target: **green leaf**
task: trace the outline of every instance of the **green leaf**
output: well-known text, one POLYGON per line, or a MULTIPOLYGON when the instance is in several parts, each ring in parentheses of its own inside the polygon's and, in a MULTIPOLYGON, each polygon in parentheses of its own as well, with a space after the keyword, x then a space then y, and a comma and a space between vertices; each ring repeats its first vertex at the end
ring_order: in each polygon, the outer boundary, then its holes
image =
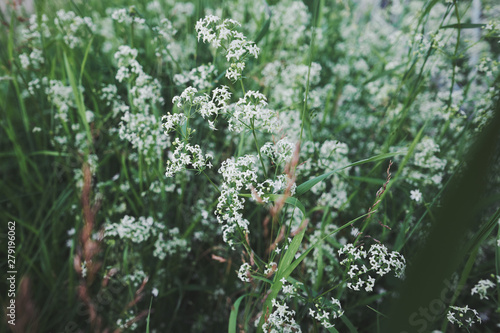
POLYGON ((352 220, 345 224, 341 227, 333 231, 327 235, 317 241, 312 245, 298 258, 292 263, 285 266, 286 268, 283 272, 278 271, 279 280, 284 277, 287 278, 299 264, 303 261, 310 251, 317 247, 323 241, 327 238, 336 233, 351 225, 355 222, 369 215, 369 214, 373 214, 373 210, 372 212, 362 215, 353 220, 352 220))
POLYGON ((457 23, 455 24, 454 24, 443 26, 439 29, 446 29, 450 28, 459 29, 469 29, 482 28, 486 26, 486 24, 482 24, 466 23, 457 23))
POLYGON ((271 16, 272 18, 271 14, 268 19, 266 21, 263 27, 260 31, 256 38, 254 39, 254 43, 257 44, 267 33, 270 27, 271 21, 271 16))
POLYGON ((146 327, 146 333, 147 333, 151 332, 149 331, 150 317, 152 304, 153 298, 152 296, 151 298, 148 314, 146 322, 147 326, 146 327))
POLYGON ((237 324, 237 320, 238 310, 243 298, 250 295, 251 294, 245 294, 241 296, 235 301, 235 302, 232 307, 229 319, 228 332, 229 333, 236 333, 237 324))
MULTIPOLYGON (((303 238, 306 229, 305 227, 297 234, 296 234, 292 241, 289 245, 287 250, 282 259, 280 260, 278 268, 278 272, 275 276, 269 295, 267 297, 263 307, 263 312, 266 313, 268 309, 272 310, 271 301, 276 298, 278 293, 282 287, 282 282, 280 281, 283 277, 286 279, 294 269, 290 270, 288 274, 280 273, 286 267, 287 272, 293 259, 299 248, 303 238)), ((262 316, 259 324, 259 328, 263 326, 265 316, 262 316)), ((301 222, 301 227, 303 224, 305 219, 301 222)))
POLYGON ((387 158, 392 157, 398 155, 404 154, 407 152, 397 152, 393 153, 388 153, 382 154, 358 161, 345 166, 323 174, 307 181, 298 186, 296 190, 297 195, 302 195, 308 191, 314 186, 325 179, 339 171, 351 167, 367 163, 374 162, 387 159, 387 158))
POLYGON ((87 136, 88 142, 92 142, 92 137, 89 125, 86 118, 86 108, 84 104, 84 98, 80 88, 79 89, 80 84, 76 80, 75 75, 72 69, 67 56, 65 52, 63 54, 66 71, 70 84, 72 88, 75 99, 76 106, 82 123, 85 128, 87 136))
POLYGON ((350 333, 358 333, 357 329, 355 327, 352 323, 348 318, 346 315, 344 315, 340 317, 341 319, 348 328, 350 333))
POLYGON ((298 208, 302 213, 304 218, 305 218, 306 214, 305 208, 304 206, 297 198, 293 197, 288 197, 285 201, 285 203, 289 204, 298 208))

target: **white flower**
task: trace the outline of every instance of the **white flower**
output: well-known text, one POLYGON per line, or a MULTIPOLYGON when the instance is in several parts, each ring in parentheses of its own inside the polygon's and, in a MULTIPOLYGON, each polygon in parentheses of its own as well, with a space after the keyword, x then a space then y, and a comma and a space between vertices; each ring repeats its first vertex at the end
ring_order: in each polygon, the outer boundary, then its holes
POLYGON ((411 190, 410 193, 410 198, 415 201, 418 202, 422 199, 422 193, 417 189, 415 190, 411 190))
POLYGON ((471 291, 471 295, 473 295, 477 293, 480 297, 481 301, 483 299, 488 299, 487 293, 489 288, 494 288, 496 285, 492 281, 488 280, 484 279, 486 280, 481 280, 475 285, 471 291))
POLYGON ((246 282, 250 282, 250 271, 251 267, 250 264, 246 263, 243 263, 240 267, 238 271, 238 277, 241 281, 246 282))
POLYGON ((247 41, 244 35, 237 31, 236 28, 242 25, 238 22, 231 19, 226 19, 222 21, 219 17, 213 15, 209 15, 200 20, 196 23, 196 27, 198 42, 201 38, 204 43, 209 43, 215 48, 224 47, 226 60, 230 62, 230 66, 226 72, 226 77, 234 82, 239 79, 245 66, 244 59, 248 53, 257 59, 260 49, 251 41, 247 41))

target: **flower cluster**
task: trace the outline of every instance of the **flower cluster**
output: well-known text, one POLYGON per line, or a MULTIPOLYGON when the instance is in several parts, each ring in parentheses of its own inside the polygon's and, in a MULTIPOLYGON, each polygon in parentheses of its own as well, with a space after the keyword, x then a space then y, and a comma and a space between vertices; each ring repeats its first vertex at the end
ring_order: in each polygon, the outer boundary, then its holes
POLYGON ((168 239, 164 239, 164 234, 160 233, 154 245, 155 249, 153 252, 153 256, 156 257, 160 260, 164 259, 168 256, 172 256, 176 254, 180 254, 182 256, 186 255, 190 249, 188 243, 186 239, 181 237, 179 229, 176 227, 169 229, 167 235, 168 239))
POLYGON ((204 43, 209 42, 215 49, 224 47, 226 60, 231 63, 226 72, 226 77, 231 80, 236 81, 240 78, 245 67, 244 57, 249 54, 257 59, 260 50, 253 42, 247 41, 245 36, 241 33, 236 31, 236 27, 240 27, 240 23, 231 19, 226 19, 222 21, 219 17, 213 15, 209 15, 204 18, 199 20, 196 25, 198 40, 202 39, 204 43))
POLYGON ((152 236, 156 236, 160 230, 164 230, 165 227, 161 224, 154 221, 152 217, 142 217, 136 218, 132 216, 125 215, 121 220, 120 223, 112 223, 105 226, 104 237, 117 237, 121 239, 129 240, 135 243, 141 243, 147 240, 152 236))
POLYGON ((373 244, 368 251, 364 251, 363 246, 356 247, 350 242, 337 251, 340 257, 345 254, 346 258, 340 261, 340 264, 348 267, 348 275, 350 280, 347 284, 347 288, 357 291, 364 287, 365 291, 372 291, 375 283, 375 278, 366 273, 373 272, 381 277, 393 270, 395 276, 399 278, 403 278, 406 265, 406 261, 402 255, 395 251, 389 252, 385 246, 380 244, 373 244), (365 261, 368 257, 369 267, 365 261))
POLYGON ((167 162, 165 177, 173 177, 177 173, 185 169, 189 166, 201 172, 206 168, 211 168, 212 166, 210 161, 213 157, 209 154, 203 154, 199 145, 192 146, 188 143, 179 140, 179 138, 176 138, 172 145, 176 147, 175 152, 169 152, 169 159, 167 162))
POLYGON ((488 294, 488 289, 497 287, 496 286, 496 284, 490 280, 485 279, 481 280, 473 287, 471 291, 471 295, 478 294, 481 300, 484 299, 488 299, 487 292, 488 294))
POLYGON ((331 301, 326 299, 325 300, 321 299, 321 305, 319 302, 315 304, 316 310, 309 308, 309 315, 316 320, 321 323, 321 325, 327 329, 333 327, 332 321, 340 317, 344 314, 341 304, 339 300, 332 297, 331 301))
POLYGON ((231 94, 227 86, 222 86, 212 90, 212 98, 207 94, 197 96, 198 90, 193 87, 188 87, 182 92, 180 96, 176 96, 172 99, 172 103, 184 112, 182 113, 173 114, 169 113, 162 118, 164 123, 163 126, 166 134, 170 133, 171 131, 176 130, 182 134, 186 138, 191 134, 191 130, 189 127, 184 129, 182 127, 186 120, 192 118, 192 110, 198 113, 205 119, 206 117, 210 130, 216 130, 215 123, 215 118, 221 113, 225 113, 231 94))
POLYGON ((41 42, 42 35, 45 38, 49 38, 51 35, 49 28, 47 24, 49 20, 46 14, 42 14, 39 19, 37 14, 32 14, 29 19, 29 25, 21 30, 21 35, 24 40, 36 43, 37 44, 41 42))
MULTIPOLYGON (((313 178, 322 173, 331 171, 342 168, 351 163, 347 157, 349 149, 346 143, 332 140, 327 140, 322 143, 308 141, 304 143, 301 149, 301 154, 307 162, 300 166, 300 173, 309 178, 313 178)), ((314 194, 319 196, 318 203, 320 205, 338 208, 348 204, 348 184, 344 179, 348 175, 349 169, 344 169, 338 171, 329 178, 328 181, 324 181, 313 187, 311 190, 314 194)))
MULTIPOLYGON (((321 65, 315 62, 311 62, 311 67, 303 64, 285 63, 281 61, 274 61, 266 65, 263 70, 264 82, 272 89, 270 93, 270 101, 277 105, 289 107, 303 103, 307 81, 311 87, 317 85, 320 81, 322 69, 321 65)), ((310 89, 308 106, 315 108, 319 108, 322 104, 322 100, 325 96, 321 94, 323 97, 318 96, 321 88, 310 89)))
POLYGON ((163 224, 155 221, 152 217, 146 217, 142 216, 138 218, 126 215, 117 223, 109 223, 105 226, 104 237, 110 244, 114 242, 113 238, 118 238, 123 241, 130 241, 137 244, 145 243, 155 238, 153 256, 161 260, 169 256, 176 254, 185 255, 189 250, 188 242, 179 235, 179 229, 175 227, 168 230, 163 224))
POLYGON ((212 64, 208 64, 206 65, 202 65, 189 71, 185 71, 181 74, 176 74, 173 79, 175 84, 179 86, 186 85, 189 83, 193 87, 199 90, 203 90, 211 88, 213 84, 214 79, 217 74, 217 68, 212 64))
POLYGON ((280 15, 275 15, 276 19, 272 20, 271 25, 271 31, 275 31, 276 37, 279 42, 284 44, 285 47, 292 50, 296 54, 296 47, 304 45, 308 24, 310 20, 310 14, 307 9, 307 6, 301 1, 292 1, 288 2, 279 2, 275 7, 276 12, 280 13, 280 15))
POLYGON ((295 144, 291 142, 286 138, 283 138, 275 143, 269 142, 265 143, 260 149, 261 154, 268 156, 274 165, 279 166, 284 166, 289 163, 292 157, 295 148, 295 144))
POLYGON ((19 55, 19 59, 21 63, 22 68, 26 70, 30 68, 35 69, 40 69, 41 65, 43 65, 45 61, 41 50, 37 48, 35 48, 28 54, 24 54, 24 53, 19 55))
POLYGON ((238 271, 238 277, 241 281, 246 282, 250 282, 251 280, 250 273, 251 265, 245 262, 240 267, 238 271))
POLYGON ((127 25, 131 25, 133 23, 140 27, 144 25, 145 23, 145 19, 138 16, 134 7, 133 6, 128 9, 130 10, 124 9, 125 8, 115 10, 111 15, 112 19, 120 23, 123 23, 127 25))
POLYGON ((261 93, 249 90, 244 96, 245 97, 239 99, 237 103, 227 110, 230 115, 229 122, 229 130, 231 131, 240 132, 245 129, 256 129, 265 130, 269 132, 278 132, 280 129, 280 123, 277 116, 277 112, 267 108, 267 98, 261 93))
POLYGON ((451 311, 448 311, 447 316, 448 321, 453 324, 457 324, 460 327, 470 327, 476 323, 481 323, 481 318, 476 310, 470 308, 466 305, 465 307, 450 306, 451 311))
POLYGON ((417 168, 408 175, 410 183, 415 184, 421 183, 429 185, 439 185, 442 180, 443 174, 447 161, 436 156, 440 151, 439 145, 430 137, 426 137, 416 145, 414 159, 414 164, 417 168))
POLYGON ((143 68, 136 59, 138 52, 137 50, 125 45, 121 45, 114 56, 117 61, 118 69, 116 76, 116 78, 119 82, 123 82, 126 78, 131 85, 131 88, 129 92, 133 106, 147 114, 149 113, 152 105, 158 104, 163 105, 165 101, 161 95, 161 85, 157 79, 154 79, 149 75, 144 72, 143 68))
POLYGON ((220 192, 216 212, 218 222, 222 224, 223 236, 224 241, 231 246, 234 244, 230 237, 237 229, 244 233, 249 233, 248 227, 250 222, 243 216, 242 211, 244 207, 245 198, 239 196, 240 192, 244 189, 250 190, 250 185, 257 182, 257 178, 256 157, 249 155, 245 155, 237 159, 231 158, 223 161, 218 172, 223 176, 223 183, 219 186, 220 192))
POLYGON ((266 332, 291 332, 297 333, 301 332, 301 328, 295 320, 295 310, 289 310, 289 308, 285 301, 279 302, 275 299, 272 300, 272 305, 275 310, 266 318, 266 322, 262 325, 262 329, 266 332))
POLYGON ((158 120, 155 115, 144 113, 140 113, 134 114, 130 112, 126 111, 121 120, 118 133, 120 138, 131 143, 132 147, 142 154, 145 158, 146 163, 149 165, 158 160, 166 149, 170 146, 170 142, 167 136, 162 133, 161 124, 158 120))
MULTIPOLYGON (((69 85, 65 85, 62 81, 54 80, 49 80, 49 86, 44 90, 49 100, 49 102, 57 108, 59 112, 56 117, 60 118, 62 121, 67 122, 70 109, 76 108, 76 105, 74 99, 72 87, 69 85)), ((78 88, 83 91, 83 86, 78 88)))
POLYGON ((95 25, 90 17, 83 17, 77 16, 74 12, 70 11, 59 10, 56 14, 56 18, 54 20, 55 25, 57 26, 63 35, 63 39, 70 49, 83 45, 84 41, 88 37, 89 33, 94 33, 96 29, 95 25))

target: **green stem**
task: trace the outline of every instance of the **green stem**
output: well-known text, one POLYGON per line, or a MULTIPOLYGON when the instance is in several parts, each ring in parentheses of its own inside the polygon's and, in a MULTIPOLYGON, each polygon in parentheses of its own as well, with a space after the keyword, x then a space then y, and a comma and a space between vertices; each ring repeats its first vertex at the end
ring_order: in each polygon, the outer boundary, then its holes
POLYGON ((202 172, 206 177, 208 180, 214 187, 220 194, 221 192, 219 188, 210 178, 205 172, 204 169, 202 172))
POLYGON ((254 139, 256 147, 259 157, 260 162, 262 167, 265 178, 267 179, 267 172, 264 164, 263 159, 261 155, 260 148, 257 139, 253 122, 253 119, 252 122, 252 132, 254 139))

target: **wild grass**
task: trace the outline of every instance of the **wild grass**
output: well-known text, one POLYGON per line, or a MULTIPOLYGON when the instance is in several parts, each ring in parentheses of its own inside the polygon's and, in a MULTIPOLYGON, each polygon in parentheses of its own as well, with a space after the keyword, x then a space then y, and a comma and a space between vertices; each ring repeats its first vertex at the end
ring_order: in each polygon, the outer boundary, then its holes
MULTIPOLYGON (((177 2, 166 0, 129 2, 124 0, 73 2, 36 1, 33 13, 11 3, 1 12, 0 42, 0 222, 16 221, 17 324, 2 327, 13 332, 221 332, 429 332, 496 332, 500 297, 499 162, 499 6, 493 1, 347 1, 177 2)), ((2 305, 10 301, 2 291, 2 305)), ((1 231, 2 240, 7 238, 7 228, 1 231)))

